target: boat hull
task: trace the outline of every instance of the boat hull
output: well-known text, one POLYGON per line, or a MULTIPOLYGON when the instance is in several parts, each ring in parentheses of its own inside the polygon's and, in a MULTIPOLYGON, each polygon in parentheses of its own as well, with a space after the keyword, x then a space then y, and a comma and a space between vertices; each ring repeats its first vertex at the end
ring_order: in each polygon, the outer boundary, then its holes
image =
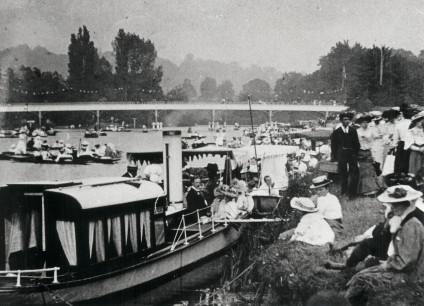
POLYGON ((182 271, 187 271, 209 258, 217 256, 236 243, 242 231, 232 226, 225 227, 227 228, 222 227, 214 233, 210 233, 202 239, 197 238, 186 245, 182 245, 174 251, 167 251, 138 265, 126 269, 121 271, 92 278, 57 284, 50 284, 46 286, 14 288, 0 288, 0 300, 9 305, 32 305, 48 303, 49 299, 58 299, 71 303, 87 301, 99 298, 141 285, 140 292, 144 292, 152 288, 165 278, 172 278, 182 271))

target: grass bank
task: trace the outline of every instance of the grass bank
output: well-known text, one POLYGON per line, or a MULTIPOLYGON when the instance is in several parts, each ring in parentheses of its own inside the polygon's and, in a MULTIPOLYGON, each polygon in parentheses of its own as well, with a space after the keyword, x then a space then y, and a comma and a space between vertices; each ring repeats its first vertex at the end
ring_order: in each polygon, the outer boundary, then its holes
MULTIPOLYGON (((312 179, 316 173, 308 177, 292 181, 278 213, 284 220, 279 224, 272 224, 260 225, 250 224, 238 250, 239 254, 234 254, 234 263, 228 276, 227 280, 238 274, 246 267, 255 262, 254 268, 233 285, 232 289, 239 298, 234 299, 242 303, 273 305, 349 305, 343 296, 347 282, 356 273, 351 268, 339 272, 325 269, 323 263, 327 260, 343 262, 348 258, 346 254, 331 252, 328 246, 324 247, 311 246, 300 242, 289 242, 276 239, 280 233, 295 227, 302 215, 291 209, 289 203, 291 198, 295 196, 309 196, 309 187, 312 179)), ((339 186, 336 181, 329 190, 334 194, 338 195, 342 206, 344 231, 337 237, 335 247, 342 245, 350 241, 357 235, 361 234, 370 227, 382 221, 384 217, 384 207, 374 198, 359 198, 352 201, 340 196, 339 186)), ((424 286, 405 284, 396 288, 376 284, 367 305, 424 305, 423 293, 424 286)))
MULTIPOLYGON (((355 272, 352 268, 341 271, 326 270, 323 265, 326 260, 345 262, 347 254, 335 253, 330 251, 329 247, 317 247, 298 242, 291 242, 277 240, 256 255, 256 265, 255 276, 262 287, 266 288, 263 293, 262 304, 269 305, 349 305, 343 296, 346 284, 355 272)), ((371 226, 383 220, 384 216, 384 207, 374 198, 360 198, 352 200, 339 196, 343 211, 343 219, 344 231, 339 235, 335 246, 341 245, 350 241, 357 235, 361 234, 371 226)), ((406 284, 397 288, 376 284, 367 305, 424 305, 422 294, 424 286, 406 284)), ((304 178, 304 182, 294 182, 292 188, 298 189, 300 196, 308 196, 308 190, 301 184, 308 185, 309 178, 304 178)), ((330 190, 333 194, 339 195, 339 186, 335 183, 330 190)))

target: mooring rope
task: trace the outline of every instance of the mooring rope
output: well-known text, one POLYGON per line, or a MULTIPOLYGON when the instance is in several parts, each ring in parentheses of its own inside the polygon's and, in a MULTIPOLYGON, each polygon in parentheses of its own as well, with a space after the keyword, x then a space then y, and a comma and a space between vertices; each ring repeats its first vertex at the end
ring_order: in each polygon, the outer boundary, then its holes
POLYGON ((225 290, 225 288, 231 285, 243 275, 251 269, 252 269, 256 262, 253 262, 252 264, 248 266, 248 267, 232 280, 231 281, 226 283, 223 287, 215 291, 211 294, 210 293, 209 297, 203 300, 199 301, 200 302, 194 305, 196 306, 204 305, 205 302, 207 302, 207 300, 213 297, 221 292, 225 290))
POLYGON ((62 302, 69 306, 73 306, 74 305, 64 299, 59 295, 58 294, 53 292, 47 285, 43 284, 38 284, 42 286, 48 290, 47 292, 52 296, 53 300, 59 299, 62 302))

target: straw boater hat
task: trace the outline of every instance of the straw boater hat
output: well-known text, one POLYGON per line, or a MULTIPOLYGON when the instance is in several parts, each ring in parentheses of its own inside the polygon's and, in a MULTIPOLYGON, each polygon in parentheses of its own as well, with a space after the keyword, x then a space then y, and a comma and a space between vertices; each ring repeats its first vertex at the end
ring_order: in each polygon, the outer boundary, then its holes
POLYGON ((295 209, 297 209, 301 211, 310 212, 316 212, 318 209, 312 201, 308 198, 300 198, 294 197, 290 202, 290 206, 295 209))
POLYGON ((312 178, 312 183, 313 183, 310 187, 310 189, 314 189, 323 187, 328 185, 332 183, 332 180, 330 180, 324 175, 317 177, 313 179, 312 178))
POLYGON ((377 197, 377 200, 383 203, 394 204, 399 202, 408 201, 412 201, 417 199, 421 197, 423 194, 422 192, 418 191, 407 185, 396 185, 388 188, 382 194, 377 197))

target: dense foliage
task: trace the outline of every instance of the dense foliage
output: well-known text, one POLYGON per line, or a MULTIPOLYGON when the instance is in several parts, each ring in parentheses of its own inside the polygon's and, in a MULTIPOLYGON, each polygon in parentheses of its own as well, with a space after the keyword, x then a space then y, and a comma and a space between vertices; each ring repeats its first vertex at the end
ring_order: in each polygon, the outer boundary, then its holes
MULTIPOLYGON (((148 39, 141 38, 136 34, 126 32, 121 28, 112 43, 115 59, 114 68, 105 57, 100 58, 87 28, 84 26, 71 36, 68 51, 68 65, 69 77, 66 79, 56 72, 42 71, 35 67, 24 67, 10 68, 0 74, 0 96, 3 102, 22 103, 66 101, 137 101, 160 100, 189 102, 194 100, 230 102, 235 100, 246 101, 250 94, 252 101, 271 101, 283 103, 296 101, 300 102, 327 101, 331 100, 346 104, 357 110, 369 110, 377 106, 394 106, 402 103, 421 104, 424 99, 424 50, 417 56, 408 51, 376 46, 366 48, 357 43, 352 45, 347 41, 336 43, 327 54, 319 59, 319 69, 309 75, 296 72, 286 72, 273 85, 260 78, 251 80, 242 86, 240 93, 235 93, 232 81, 228 79, 219 84, 215 79, 205 75, 198 89, 193 86, 192 81, 187 79, 164 95, 160 84, 163 76, 162 66, 155 67, 157 54, 154 44, 148 39)), ((215 120, 230 123, 243 121, 236 112, 216 113, 215 120)), ((210 114, 205 113, 191 118, 189 124, 211 122, 210 114)), ((171 117, 172 124, 181 124, 178 113, 174 112, 171 117)), ((278 120, 294 121, 297 117, 287 114, 290 119, 284 117, 273 119, 278 120)), ((82 124, 90 124, 84 120, 82 124)), ((124 117, 133 118, 129 115, 124 117)))

